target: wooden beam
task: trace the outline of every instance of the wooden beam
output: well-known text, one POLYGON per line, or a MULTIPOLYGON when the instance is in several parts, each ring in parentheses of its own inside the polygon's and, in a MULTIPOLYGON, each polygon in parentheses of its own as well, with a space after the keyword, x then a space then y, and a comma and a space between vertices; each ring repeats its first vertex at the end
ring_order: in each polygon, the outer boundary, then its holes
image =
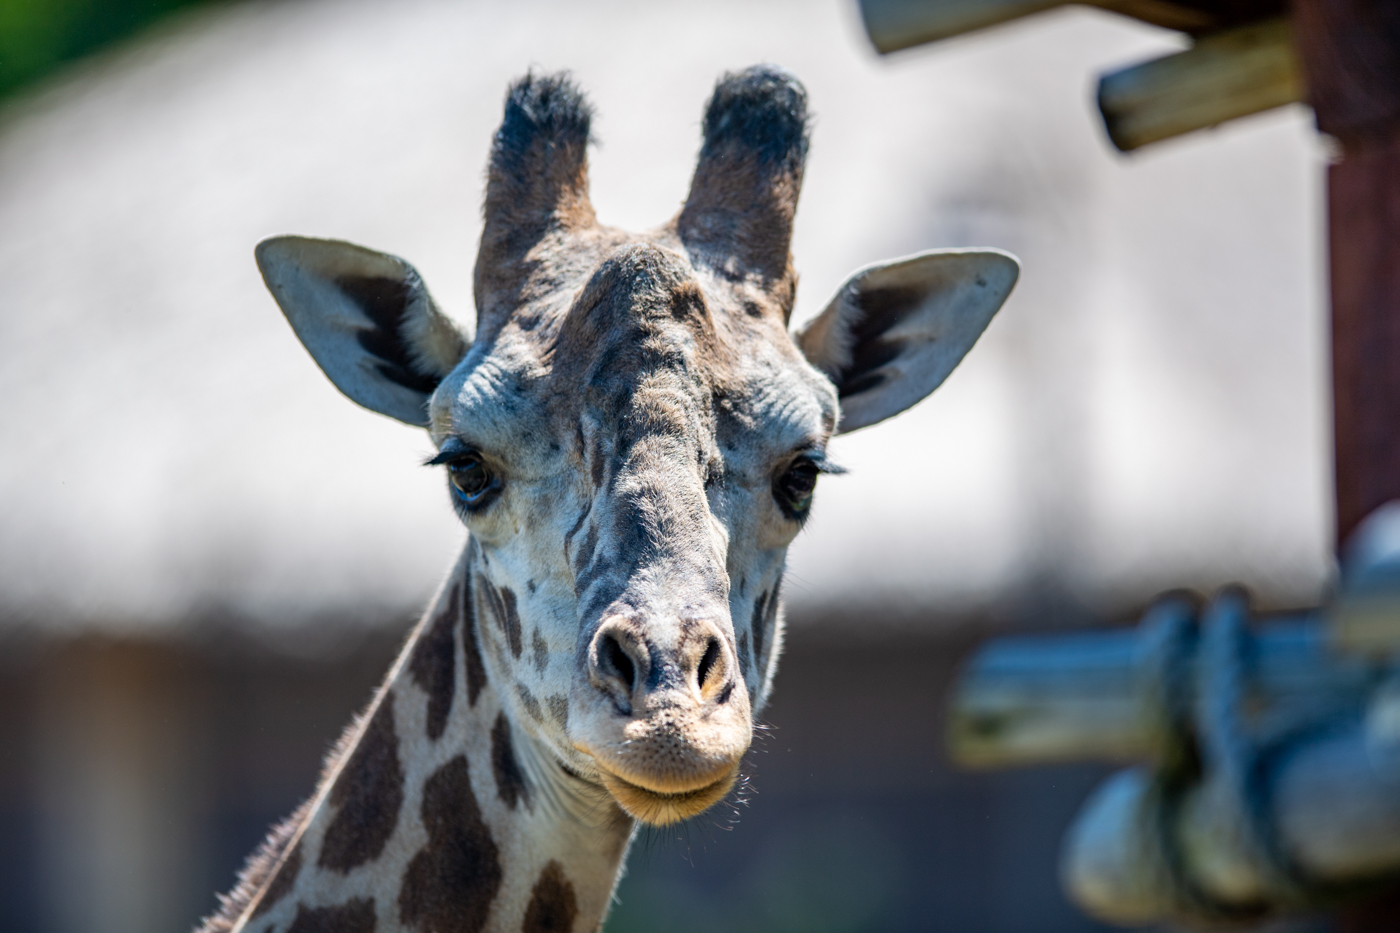
POLYGON ((867 32, 876 49, 883 54, 967 33, 1062 5, 1065 0, 860 0, 860 9, 867 32))
MULTIPOLYGON (((1186 725, 1172 719, 1184 708, 1195 708, 1207 689, 1189 605, 1168 599, 1151 608, 1138 629, 998 639, 982 646, 965 664, 949 704, 946 739, 952 760, 965 767, 992 768, 1084 760, 1162 762, 1175 753, 1186 725)), ((1327 628, 1316 618, 1299 616, 1263 625, 1251 639, 1251 700, 1263 710, 1301 703, 1325 710, 1342 702, 1360 704, 1374 685, 1375 667, 1368 659, 1332 653, 1327 628)))
POLYGON ((1387 140, 1344 147, 1342 161, 1329 167, 1327 189, 1330 236, 1329 251, 1332 306, 1332 346, 1337 540, 1345 540, 1360 521, 1375 508, 1400 496, 1400 133, 1387 140))
MULTIPOLYGON (((1061 6, 1070 5, 1071 0, 859 0, 863 20, 874 46, 883 54, 985 28, 1061 6)), ((1230 27, 1269 16, 1281 15, 1286 9, 1286 0, 1080 0, 1079 5, 1093 6, 1166 28, 1197 34, 1230 27)))
POLYGON ((1117 148, 1127 152, 1144 145, 1304 99, 1304 84, 1293 45, 1292 29, 1287 18, 1282 17, 1203 36, 1191 49, 1104 75, 1099 82, 1098 102, 1109 137, 1117 148))

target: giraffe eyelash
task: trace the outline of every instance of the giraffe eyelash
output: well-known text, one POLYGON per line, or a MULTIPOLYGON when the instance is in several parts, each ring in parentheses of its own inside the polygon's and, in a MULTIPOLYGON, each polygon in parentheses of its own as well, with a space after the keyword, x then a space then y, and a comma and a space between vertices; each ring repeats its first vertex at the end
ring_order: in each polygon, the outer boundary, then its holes
POLYGON ((849 470, 830 459, 824 451, 816 450, 809 450, 801 453, 801 457, 811 463, 820 474, 837 475, 847 474, 849 470))
POLYGON ((422 466, 429 467, 446 465, 469 455, 477 455, 477 451, 458 439, 452 438, 445 442, 442 449, 435 455, 423 461, 422 466))

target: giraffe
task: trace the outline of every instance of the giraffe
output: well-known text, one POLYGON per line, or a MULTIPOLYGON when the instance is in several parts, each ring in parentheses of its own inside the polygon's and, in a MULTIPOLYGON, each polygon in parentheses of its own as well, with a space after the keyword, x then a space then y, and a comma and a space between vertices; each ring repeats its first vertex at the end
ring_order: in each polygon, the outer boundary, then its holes
POLYGON ((678 822, 707 810, 731 791, 771 685, 782 642, 781 582, 786 550, 809 514, 818 474, 840 472, 826 452, 831 436, 877 422, 919 402, 949 375, 1011 292, 1020 267, 998 250, 936 250, 859 269, 803 331, 788 331, 797 279, 788 246, 809 140, 804 87, 783 69, 759 65, 719 79, 703 115, 701 149, 686 202, 667 225, 639 235, 600 225, 588 199, 587 163, 592 109, 567 73, 525 76, 511 85, 489 158, 482 234, 473 283, 478 318, 471 337, 438 308, 416 270, 399 258, 339 241, 282 236, 259 243, 255 255, 267 286, 312 357, 344 395, 370 410, 428 429, 453 507, 469 531, 465 547, 370 704, 329 756, 315 794, 263 843, 201 933, 349 933, 600 930, 635 827, 678 822))

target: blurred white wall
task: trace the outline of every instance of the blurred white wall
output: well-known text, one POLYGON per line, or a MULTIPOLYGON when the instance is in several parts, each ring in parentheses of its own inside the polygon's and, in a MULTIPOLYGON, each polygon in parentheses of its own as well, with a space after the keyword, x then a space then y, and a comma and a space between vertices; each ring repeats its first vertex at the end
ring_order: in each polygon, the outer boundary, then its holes
POLYGON ((349 239, 407 256, 448 310, 469 319, 483 167, 506 82, 528 68, 572 68, 598 107, 592 193, 602 221, 635 228, 657 225, 679 207, 693 166, 702 104, 720 71, 772 60, 805 81, 817 119, 794 247, 802 279, 796 318, 814 315, 851 269, 880 258, 935 246, 996 245, 1022 257, 1022 283, 967 361, 932 399, 898 419, 839 440, 834 451, 852 475, 823 480, 815 517, 793 549, 787 593, 795 611, 833 605, 924 607, 945 616, 996 609, 1022 592, 1060 591, 1087 607, 1115 607, 1169 585, 1245 581, 1275 603, 1314 599, 1330 573, 1330 460, 1320 207, 1323 154, 1303 108, 1280 110, 1122 158, 1105 143, 1090 98, 1098 71, 1176 48, 1179 38, 1104 14, 1070 10, 882 60, 868 47, 851 0, 686 4, 307 0, 243 3, 196 13, 4 106, 0 120, 0 625, 143 628, 228 612, 283 626, 316 614, 365 619, 423 601, 463 538, 436 473, 415 465, 430 450, 425 435, 354 407, 321 376, 263 290, 250 253, 259 238, 284 231, 349 239))

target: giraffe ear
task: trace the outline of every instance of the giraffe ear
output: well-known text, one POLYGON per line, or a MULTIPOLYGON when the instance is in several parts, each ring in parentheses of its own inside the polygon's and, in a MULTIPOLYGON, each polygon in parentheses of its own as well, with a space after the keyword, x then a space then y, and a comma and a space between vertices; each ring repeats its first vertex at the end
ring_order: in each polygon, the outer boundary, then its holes
POLYGON ((285 236, 265 240, 256 247, 255 256, 264 281, 302 343, 329 378, 346 396, 364 407, 412 425, 427 426, 427 400, 440 381, 457 365, 471 345, 462 331, 437 308, 416 270, 400 258, 341 241, 285 236))
POLYGON ((1010 253, 989 249, 930 251, 869 266, 852 275, 822 312, 795 336, 807 359, 837 386, 842 411, 839 432, 844 433, 873 424, 911 407, 938 387, 967 353, 1015 286, 1020 264, 1010 253))

